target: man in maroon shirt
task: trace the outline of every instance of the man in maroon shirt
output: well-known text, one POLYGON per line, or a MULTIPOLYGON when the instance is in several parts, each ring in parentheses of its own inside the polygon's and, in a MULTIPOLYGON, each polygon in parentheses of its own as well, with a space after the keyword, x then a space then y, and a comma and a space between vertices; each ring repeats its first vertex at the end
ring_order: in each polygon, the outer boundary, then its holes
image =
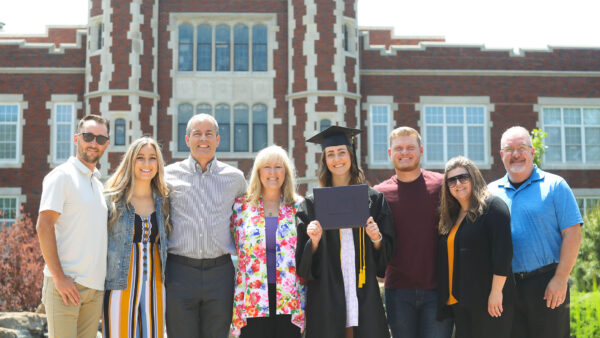
POLYGON ((420 135, 415 129, 403 126, 392 131, 390 135, 390 146, 388 154, 395 168, 395 175, 373 188, 383 193, 392 211, 396 232, 396 251, 386 270, 385 281, 385 299, 388 323, 392 331, 393 337, 413 338, 447 338, 451 336, 452 320, 436 321, 437 310, 436 269, 440 192, 444 175, 420 168, 420 162, 423 152, 420 135))

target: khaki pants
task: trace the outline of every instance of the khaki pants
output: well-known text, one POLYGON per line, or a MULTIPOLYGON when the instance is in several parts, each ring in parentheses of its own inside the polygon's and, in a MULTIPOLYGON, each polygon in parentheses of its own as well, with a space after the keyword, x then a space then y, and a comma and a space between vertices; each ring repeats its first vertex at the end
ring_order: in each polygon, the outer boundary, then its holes
POLYGON ((103 291, 88 288, 76 283, 76 286, 80 294, 81 300, 79 305, 75 306, 71 304, 65 306, 61 296, 56 289, 52 278, 48 277, 44 277, 44 283, 42 293, 42 302, 44 303, 48 322, 48 331, 49 337, 66 338, 76 337, 81 338, 89 338, 97 336, 103 301, 103 291))

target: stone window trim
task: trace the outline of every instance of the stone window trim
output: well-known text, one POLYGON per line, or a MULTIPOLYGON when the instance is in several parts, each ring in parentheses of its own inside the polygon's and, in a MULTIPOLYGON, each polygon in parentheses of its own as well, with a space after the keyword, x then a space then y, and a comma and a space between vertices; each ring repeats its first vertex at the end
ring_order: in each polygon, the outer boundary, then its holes
POLYGON ((0 168, 21 168, 25 160, 25 156, 22 152, 23 146, 23 129, 26 123, 26 119, 24 117, 24 110, 28 109, 28 102, 24 100, 24 94, 0 94, 0 105, 17 105, 18 109, 18 115, 16 133, 17 131, 16 142, 17 147, 16 152, 16 158, 14 159, 0 160, 0 168))
POLYGON ((71 135, 72 145, 70 154, 74 156, 76 149, 73 136, 76 132, 76 127, 79 121, 77 112, 82 109, 83 105, 82 101, 78 101, 78 94, 52 94, 50 101, 46 101, 46 109, 50 111, 50 119, 48 119, 48 124, 50 132, 49 152, 47 158, 47 162, 50 168, 53 168, 65 162, 56 159, 56 123, 57 105, 72 105, 73 109, 72 114, 72 137, 71 135))
POLYGON ((108 115, 104 117, 109 119, 110 127, 109 136, 110 144, 108 150, 111 152, 126 152, 131 142, 132 135, 135 135, 131 129, 132 112, 128 111, 110 111, 108 115), (117 136, 116 129, 116 124, 117 120, 125 120, 125 143, 121 145, 117 145, 115 141, 117 136))
POLYGON ((202 74, 211 73, 212 75, 223 74, 232 75, 230 74, 247 73, 256 76, 263 76, 268 77, 273 76, 273 51, 277 49, 276 34, 279 29, 276 20, 276 15, 269 13, 171 13, 170 18, 170 23, 167 28, 171 33, 171 39, 169 47, 173 50, 173 71, 179 73, 195 73, 202 74), (201 25, 210 25, 212 29, 212 43, 211 70, 198 70, 197 64, 198 60, 197 53, 197 28, 201 25), (248 55, 248 71, 235 71, 234 48, 234 27, 237 25, 245 25, 249 28, 248 55), (262 25, 266 26, 267 34, 267 65, 266 70, 254 71, 252 59, 253 49, 252 35, 254 25, 262 25), (193 26, 192 71, 179 70, 179 27, 182 25, 189 25, 193 26), (220 25, 227 25, 230 29, 229 52, 229 60, 230 66, 228 71, 220 71, 216 70, 216 28, 220 25))
MULTIPOLYGON (((483 132, 483 155, 484 159, 481 161, 472 160, 480 170, 492 169, 493 159, 491 147, 491 128, 494 127, 490 117, 496 106, 491 102, 489 96, 420 96, 419 103, 415 103, 415 110, 420 112, 420 117, 417 123, 420 130, 424 152, 421 162, 422 167, 426 169, 434 169, 443 170, 449 158, 445 158, 443 161, 435 162, 427 161, 427 125, 425 121, 425 111, 426 107, 436 106, 441 107, 484 107, 483 132)), ((464 144, 469 145, 466 139, 467 134, 463 132, 464 144)), ((444 153, 445 153, 447 145, 444 139, 444 153)), ((444 121, 443 125, 445 129, 447 125, 444 121)), ((462 125, 467 126, 466 120, 462 125)))
POLYGON ((358 57, 358 33, 357 22, 355 18, 347 17, 343 18, 340 41, 342 41, 341 47, 344 51, 344 56, 356 58, 358 57))
POLYGON ((90 18, 88 25, 88 50, 90 51, 90 55, 96 55, 100 54, 103 48, 104 44, 104 33, 105 28, 102 21, 103 15, 99 15, 94 17, 90 18))
MULTIPOLYGON (((600 98, 583 98, 561 97, 538 97, 538 103, 533 105, 533 111, 538 114, 537 128, 544 130, 545 124, 544 126, 543 114, 544 108, 560 108, 561 110, 565 108, 577 108, 581 109, 590 108, 600 108, 600 98)), ((566 162, 564 156, 562 159, 562 163, 554 162, 548 162, 544 155, 543 164, 543 168, 550 170, 591 170, 600 169, 600 162, 591 162, 586 163, 580 162, 566 162)), ((561 126, 561 139, 564 140, 564 123, 561 126)), ((582 143, 582 147, 585 147, 585 143, 582 143)), ((564 146, 562 140, 560 145, 564 146)))
MULTIPOLYGON (((366 161, 369 169, 391 169, 389 158, 384 161, 375 161, 374 156, 375 151, 373 147, 374 145, 373 139, 374 135, 373 129, 374 125, 372 119, 372 107, 381 106, 388 106, 388 125, 385 137, 389 149, 389 135, 396 126, 396 122, 394 118, 394 112, 398 111, 398 104, 394 102, 394 96, 367 96, 365 102, 362 103, 362 109, 367 111, 367 118, 365 122, 365 126, 367 130, 368 137, 367 141, 368 147, 368 152, 366 161)), ((387 148, 386 153, 387 155, 387 148)))
MULTIPOLYGON (((0 187, 0 199, 16 199, 16 216, 15 220, 19 220, 21 216, 21 206, 27 202, 27 197, 22 192, 22 188, 18 187, 0 187)), ((0 218, 0 225, 4 222, 2 218, 0 218)))

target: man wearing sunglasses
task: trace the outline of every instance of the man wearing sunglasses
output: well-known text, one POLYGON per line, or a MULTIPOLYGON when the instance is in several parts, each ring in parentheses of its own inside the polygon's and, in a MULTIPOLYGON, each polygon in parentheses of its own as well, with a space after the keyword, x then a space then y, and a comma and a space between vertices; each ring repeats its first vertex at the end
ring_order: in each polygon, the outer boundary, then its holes
POLYGON ((442 321, 436 321, 438 297, 436 289, 436 278, 438 231, 440 196, 443 174, 421 169, 420 160, 423 155, 423 148, 420 135, 415 129, 404 126, 393 130, 390 135, 390 145, 388 155, 395 168, 395 175, 373 188, 383 193, 391 209, 396 232, 396 251, 386 270, 385 277, 385 298, 387 317, 393 337, 418 338, 450 338, 452 329, 452 322, 449 318, 442 321))
POLYGON ((489 184, 490 191, 504 200, 511 210, 511 229, 513 245, 513 257, 512 264, 517 290, 517 300, 511 337, 570 337, 570 324, 568 279, 576 260, 581 240, 581 227, 583 221, 573 194, 565 180, 559 176, 540 170, 533 162, 535 150, 528 132, 524 127, 510 127, 502 135, 500 152, 507 174, 502 178, 489 184))
POLYGON ((103 186, 99 179, 99 172, 96 166, 109 144, 109 121, 97 115, 87 115, 80 121, 74 139, 77 149, 76 155, 54 169, 44 178, 38 218, 36 226, 45 263, 42 296, 48 320, 49 337, 96 337, 102 307, 104 284, 106 272, 107 224, 107 208, 103 194, 103 186))

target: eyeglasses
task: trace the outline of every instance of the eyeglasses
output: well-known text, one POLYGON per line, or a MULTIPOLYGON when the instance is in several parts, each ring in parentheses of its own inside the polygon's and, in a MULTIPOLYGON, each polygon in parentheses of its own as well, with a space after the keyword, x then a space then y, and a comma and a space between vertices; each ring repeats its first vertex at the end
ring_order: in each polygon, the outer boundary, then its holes
POLYGON ((469 182, 470 182, 471 176, 467 173, 463 173, 465 174, 461 174, 448 178, 446 180, 448 187, 451 188, 455 187, 458 183, 459 181, 461 184, 465 184, 469 182))
POLYGON ((101 135, 96 135, 92 133, 84 132, 78 134, 82 136, 85 142, 92 142, 95 138, 98 145, 104 145, 109 139, 108 137, 101 135))
POLYGON ((522 154, 524 153, 532 147, 527 145, 522 145, 517 148, 507 147, 505 147, 501 149, 504 153, 509 154, 513 154, 517 153, 522 154))

